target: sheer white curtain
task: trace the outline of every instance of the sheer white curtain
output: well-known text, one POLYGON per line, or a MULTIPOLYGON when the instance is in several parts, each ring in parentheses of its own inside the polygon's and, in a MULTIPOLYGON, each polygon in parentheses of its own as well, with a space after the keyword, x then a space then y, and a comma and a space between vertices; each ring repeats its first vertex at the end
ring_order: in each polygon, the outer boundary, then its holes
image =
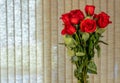
POLYGON ((63 42, 61 34, 60 35, 62 27, 63 29, 62 23, 60 20, 61 13, 62 14, 71 10, 72 9, 76 9, 81 8, 79 9, 84 10, 84 6, 87 4, 94 4, 96 7, 96 12, 104 11, 108 13, 111 17, 112 23, 104 34, 105 37, 102 39, 110 44, 108 46, 102 45, 102 54, 101 58, 94 57, 97 64, 98 70, 98 74, 96 75, 91 75, 90 80, 91 83, 120 83, 120 42, 119 44, 120 38, 120 19, 119 21, 120 9, 120 0, 0 0, 0 83, 77 83, 76 80, 73 75, 74 70, 74 66, 71 64, 69 55, 67 56, 65 46, 58 44, 63 42))

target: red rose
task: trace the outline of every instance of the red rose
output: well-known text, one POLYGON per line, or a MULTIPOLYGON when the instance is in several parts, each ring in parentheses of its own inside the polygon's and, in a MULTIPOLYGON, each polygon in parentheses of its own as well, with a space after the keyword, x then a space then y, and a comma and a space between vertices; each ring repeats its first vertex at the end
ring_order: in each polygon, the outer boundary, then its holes
POLYGON ((71 23, 74 24, 79 24, 81 20, 82 21, 84 19, 84 15, 82 11, 78 9, 79 10, 72 10, 70 13, 71 17, 70 18, 71 23))
POLYGON ((61 18, 63 21, 65 25, 69 25, 70 23, 70 13, 65 13, 67 14, 63 14, 61 18))
POLYGON ((100 28, 104 28, 110 23, 112 22, 110 20, 109 22, 110 15, 109 17, 106 13, 102 12, 99 14, 98 13, 97 20, 97 24, 100 28))
POLYGON ((85 10, 86 14, 92 16, 94 14, 95 6, 91 5, 86 5, 85 10))
POLYGON ((80 25, 80 29, 82 32, 86 32, 90 33, 95 32, 96 28, 96 21, 91 19, 86 19, 82 21, 80 25))
POLYGON ((75 27, 71 25, 65 25, 65 27, 62 31, 61 34, 63 35, 68 34, 69 35, 73 35, 76 31, 75 27))
POLYGON ((63 21, 65 25, 75 24, 79 24, 81 20, 82 21, 84 19, 84 15, 82 11, 78 10, 73 10, 71 11, 70 12, 70 13, 63 14, 61 18, 63 21))

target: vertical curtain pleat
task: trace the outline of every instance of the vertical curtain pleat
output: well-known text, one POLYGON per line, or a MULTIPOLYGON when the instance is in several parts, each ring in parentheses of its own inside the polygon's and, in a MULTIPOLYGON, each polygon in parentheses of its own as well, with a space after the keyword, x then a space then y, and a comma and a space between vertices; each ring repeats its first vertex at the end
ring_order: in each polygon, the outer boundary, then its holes
POLYGON ((21 51, 22 51, 21 39, 22 41, 21 34, 22 36, 21 22, 21 4, 20 0, 14 0, 14 13, 13 11, 14 15, 13 13, 14 17, 14 42, 15 40, 14 45, 14 52, 15 52, 14 56, 15 54, 14 59, 14 78, 16 82, 22 82, 22 73, 21 68, 22 70, 22 65, 21 67, 22 63, 21 64, 22 60, 22 55, 21 57, 22 53, 21 51))
POLYGON ((57 9, 58 13, 58 18, 57 16, 58 20, 58 56, 57 54, 58 58, 58 83, 65 83, 65 81, 66 75, 65 77, 66 73, 66 72, 65 68, 66 70, 65 65, 65 47, 64 46, 59 44, 60 42, 61 44, 63 40, 61 34, 60 36, 62 28, 60 28, 64 26, 60 24, 62 24, 62 23, 60 19, 61 14, 64 12, 65 4, 65 0, 58 0, 58 11, 57 9))
POLYGON ((29 80, 30 78, 30 83, 36 82, 34 83, 38 82, 36 80, 36 58, 37 60, 36 53, 36 28, 35 21, 36 23, 35 18, 35 0, 29 0, 29 72, 30 76, 29 80))
POLYGON ((105 36, 101 39, 103 40, 109 44, 110 45, 105 45, 101 44, 101 56, 99 59, 96 54, 94 59, 95 63, 96 61, 98 74, 96 75, 90 75, 90 83, 120 83, 120 48, 120 42, 119 44, 120 38, 120 22, 119 18, 120 12, 120 1, 118 0, 0 0, 0 83, 77 83, 77 81, 75 77, 74 76, 74 72, 75 66, 71 63, 70 58, 71 57, 67 55, 67 52, 65 46, 59 43, 63 43, 63 39, 61 34, 61 30, 64 28, 63 23, 60 18, 63 13, 66 13, 73 9, 80 9, 84 12, 84 6, 88 4, 92 5, 92 4, 96 6, 95 11, 96 13, 100 13, 102 11, 107 12, 110 16, 111 22, 113 23, 108 26, 106 32, 102 35, 105 36))
POLYGON ((43 13, 44 9, 43 0, 36 0, 36 33, 37 47, 37 83, 45 83, 43 77, 44 79, 44 20, 43 22, 44 16, 44 11, 43 13))
POLYGON ((22 76, 23 80, 22 78, 23 83, 28 82, 30 82, 29 79, 30 78, 29 73, 29 49, 28 51, 29 47, 29 10, 28 12, 29 8, 29 1, 27 0, 23 0, 21 1, 22 9, 21 8, 22 16, 22 20, 21 18, 22 22, 21 20, 22 24, 22 27, 21 25, 22 31, 22 42, 21 40, 22 44, 22 74, 23 78, 22 76))
POLYGON ((57 0, 51 0, 52 4, 51 2, 51 82, 55 83, 59 82, 57 81, 58 79, 58 58, 57 53, 58 55, 58 18, 57 20, 58 16, 58 4, 57 0))
POLYGON ((52 33, 51 28, 51 1, 49 0, 43 0, 44 8, 44 12, 43 10, 44 14, 44 20, 43 18, 44 22, 43 20, 44 24, 44 35, 43 33, 44 37, 44 65, 43 63, 44 67, 44 83, 48 83, 51 82, 51 67, 52 69, 51 65, 52 61, 51 63, 51 31, 52 33))
POLYGON ((120 27, 119 29, 120 25, 120 22, 119 17, 120 13, 119 9, 120 11, 120 6, 119 8, 120 4, 119 6, 120 1, 119 0, 115 0, 117 1, 114 1, 113 5, 114 3, 114 12, 113 10, 114 14, 114 56, 113 54, 114 58, 114 75, 115 81, 113 82, 118 83, 120 82, 119 76, 120 78, 120 55, 119 57, 120 53, 120 42, 119 44, 120 38, 120 27))
MULTIPOLYGON (((66 70, 65 74, 66 80, 65 78, 65 83, 72 83, 73 79, 72 74, 73 76, 72 71, 73 73, 72 69, 72 65, 70 59, 70 57, 66 55, 68 54, 66 53, 67 51, 65 48, 65 72, 66 70)), ((64 11, 65 13, 70 11, 72 8, 72 0, 65 0, 65 7, 64 11)), ((62 27, 64 27, 63 25, 62 27)))
POLYGON ((114 36, 115 32, 114 21, 114 0, 111 0, 111 2, 107 4, 107 9, 108 7, 107 11, 111 17, 111 19, 113 22, 113 24, 109 26, 109 29, 107 31, 108 35, 107 38, 108 36, 107 40, 108 38, 107 42, 110 44, 107 46, 107 53, 108 51, 107 56, 108 62, 107 63, 107 68, 108 66, 107 70, 108 68, 107 73, 107 82, 110 83, 118 83, 114 81, 114 70, 115 66, 114 68, 115 62, 114 64, 115 58, 114 50, 112 49, 116 49, 114 47, 115 39, 114 41, 115 34, 114 36))
POLYGON ((0 0, 1 1, 0 5, 1 6, 0 11, 0 18, 1 16, 0 21, 0 67, 1 65, 0 70, 0 81, 2 82, 6 81, 4 82, 7 82, 8 74, 7 69, 8 65, 7 60, 8 53, 8 49, 7 46, 8 48, 7 41, 7 31, 6 27, 8 26, 6 24, 7 22, 6 16, 7 17, 6 11, 7 13, 6 9, 7 9, 6 5, 5 1, 6 2, 5 0, 2 1, 3 0, 0 0))
POLYGON ((8 51, 7 49, 8 53, 8 54, 6 58, 7 58, 7 78, 8 76, 7 81, 10 81, 14 83, 15 79, 15 37, 14 39, 15 35, 14 31, 15 29, 15 25, 14 10, 14 1, 12 0, 8 0, 10 1, 7 0, 7 10, 6 9, 7 13, 7 25, 6 23, 7 27, 6 30, 7 28, 7 39, 8 43, 7 41, 8 47, 8 51))

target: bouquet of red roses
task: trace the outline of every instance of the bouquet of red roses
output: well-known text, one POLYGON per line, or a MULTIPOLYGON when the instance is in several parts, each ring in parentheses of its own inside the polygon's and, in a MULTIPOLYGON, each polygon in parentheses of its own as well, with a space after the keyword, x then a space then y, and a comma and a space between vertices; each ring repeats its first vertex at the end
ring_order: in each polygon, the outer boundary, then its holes
POLYGON ((71 62, 76 65, 76 69, 74 71, 74 76, 77 78, 78 82, 79 83, 88 83, 88 73, 97 74, 97 68, 93 59, 95 54, 95 48, 97 51, 98 56, 100 56, 100 43, 106 44, 108 44, 101 40, 100 39, 102 36, 103 38, 102 34, 106 29, 105 27, 112 22, 109 20, 110 16, 109 16, 104 12, 102 12, 98 14, 94 14, 95 6, 91 5, 86 5, 85 10, 86 15, 84 15, 82 11, 78 9, 76 10, 72 10, 68 13, 63 14, 61 17, 62 20, 64 24, 64 27, 61 33, 63 36, 64 41, 64 45, 66 46, 68 54, 69 55, 71 56, 71 62))

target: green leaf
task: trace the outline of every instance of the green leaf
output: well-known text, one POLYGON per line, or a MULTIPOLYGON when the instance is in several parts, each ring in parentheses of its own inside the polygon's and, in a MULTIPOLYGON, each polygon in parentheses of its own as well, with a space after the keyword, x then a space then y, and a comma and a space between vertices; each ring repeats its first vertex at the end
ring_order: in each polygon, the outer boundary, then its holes
POLYGON ((83 73, 79 72, 79 69, 75 69, 74 72, 74 76, 79 79, 82 79, 82 74, 83 73))
POLYGON ((98 40, 100 35, 97 33, 95 33, 95 39, 98 40))
POLYGON ((75 47, 76 45, 76 41, 71 37, 73 36, 66 35, 64 37, 63 35, 64 43, 69 47, 75 47))
POLYGON ((90 51, 92 48, 92 51, 94 47, 94 43, 91 41, 89 41, 89 49, 90 51))
POLYGON ((69 47, 67 50, 67 54, 70 56, 74 56, 74 50, 71 50, 69 47))
POLYGON ((94 62, 95 61, 90 61, 88 64, 87 68, 89 73, 96 74, 97 74, 97 68, 94 62))
POLYGON ((83 64, 81 64, 79 68, 78 67, 79 73, 82 73, 83 68, 83 64))
POLYGON ((73 41, 72 37, 71 37, 67 35, 63 36, 65 44, 68 44, 66 45, 73 43, 73 41))
POLYGON ((89 33, 84 33, 82 34, 82 38, 85 42, 86 41, 89 39, 89 33))
POLYGON ((99 45, 96 45, 95 48, 96 48, 98 57, 100 57, 101 53, 101 50, 99 45))
POLYGON ((94 41, 92 42, 95 43, 97 39, 95 36, 95 34, 92 34, 91 38, 90 36, 90 41, 94 41))
POLYGON ((97 41, 106 45, 107 45, 109 44, 101 40, 97 41))
POLYGON ((78 83, 82 83, 79 79, 78 82, 78 83))
POLYGON ((105 32, 105 28, 97 28, 96 33, 103 34, 101 33, 105 32))
POLYGON ((75 77, 79 78, 80 79, 84 78, 83 77, 82 73, 83 71, 83 64, 82 64, 74 70, 74 73, 75 77))
POLYGON ((86 54, 82 52, 78 52, 77 51, 76 56, 84 56, 86 54))
POLYGON ((71 59, 73 63, 77 62, 79 60, 77 56, 73 56, 71 59))

